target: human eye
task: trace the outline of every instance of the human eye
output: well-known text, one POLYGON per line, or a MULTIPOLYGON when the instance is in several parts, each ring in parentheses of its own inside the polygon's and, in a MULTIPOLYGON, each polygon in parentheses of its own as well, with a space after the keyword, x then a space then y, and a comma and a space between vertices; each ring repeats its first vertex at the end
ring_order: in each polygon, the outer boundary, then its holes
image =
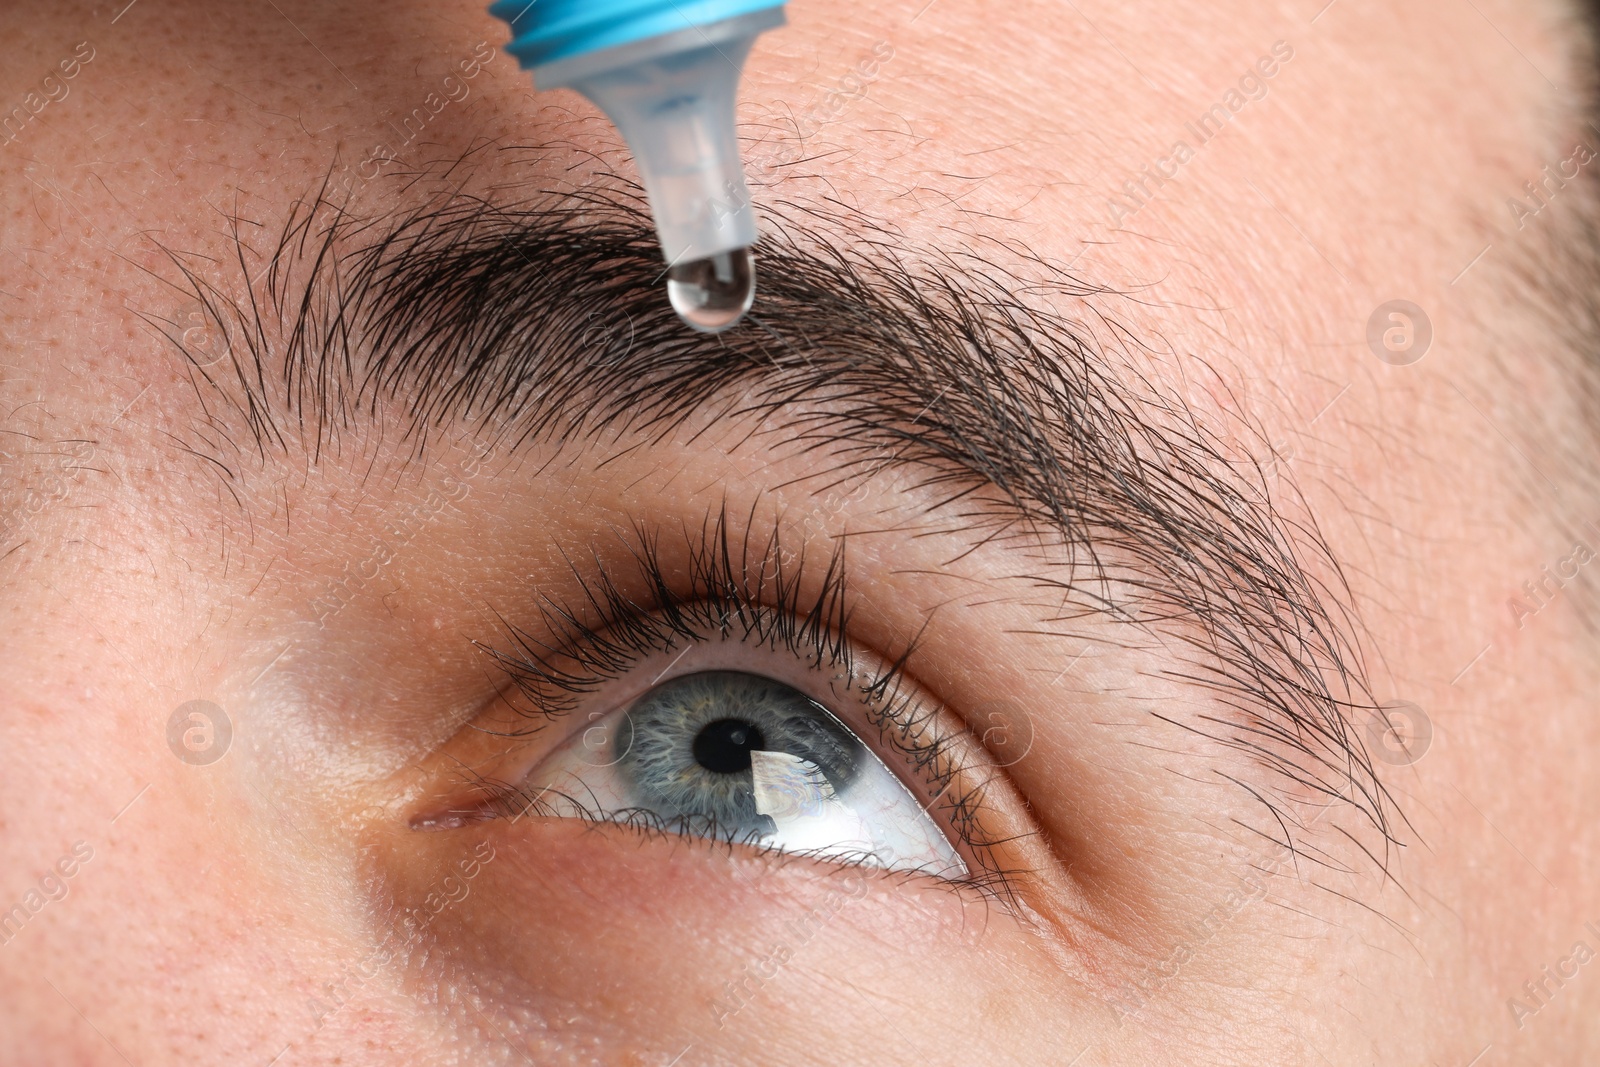
POLYGON ((546 814, 651 824, 698 836, 782 851, 850 859, 866 864, 959 878, 967 868, 926 809, 871 748, 821 702, 783 681, 744 671, 708 670, 661 682, 567 741, 532 772, 522 787, 546 814))
POLYGON ((994 789, 995 760, 957 714, 924 690, 907 671, 910 647, 889 658, 855 637, 842 550, 818 568, 802 553, 784 554, 776 538, 755 554, 719 525, 686 539, 674 565, 659 540, 586 578, 580 602, 545 602, 537 626, 509 628, 506 641, 486 649, 509 683, 494 711, 471 726, 476 745, 500 749, 495 755, 462 761, 481 768, 466 788, 413 821, 419 829, 446 829, 485 819, 577 819, 768 852, 924 875, 959 884, 991 886, 1004 866, 981 797, 994 789))

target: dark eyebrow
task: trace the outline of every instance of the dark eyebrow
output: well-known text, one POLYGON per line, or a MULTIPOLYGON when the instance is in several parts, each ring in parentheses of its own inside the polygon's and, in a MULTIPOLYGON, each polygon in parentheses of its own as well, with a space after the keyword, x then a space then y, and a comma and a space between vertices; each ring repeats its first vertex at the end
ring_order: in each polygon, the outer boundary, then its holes
POLYGON ((1271 811, 1271 836, 1315 860, 1300 813, 1346 801, 1392 845, 1399 816, 1363 740, 1357 718, 1374 706, 1361 664, 1359 632, 1337 562, 1309 518, 1288 519, 1275 500, 1293 499, 1290 485, 1223 442, 1182 400, 1121 359, 1114 374, 1107 334, 1124 356, 1141 351, 1131 333, 1108 319, 1082 318, 1100 292, 1020 248, 920 248, 836 201, 785 202, 774 211, 758 253, 760 288, 757 307, 736 330, 712 338, 688 332, 668 308, 648 212, 622 181, 612 180, 554 197, 502 204, 457 192, 393 213, 360 216, 322 190, 297 202, 263 271, 241 241, 239 269, 258 280, 239 297, 212 286, 174 257, 210 321, 228 336, 230 356, 209 366, 191 359, 194 384, 213 419, 243 422, 260 458, 292 446, 321 451, 343 434, 399 418, 418 458, 446 427, 493 427, 517 440, 575 443, 614 428, 665 434, 711 403, 777 421, 846 477, 911 466, 968 520, 992 523, 996 537, 1045 532, 1071 552, 1069 574, 1034 579, 1113 617, 1170 634, 1197 653, 1171 673, 1212 690, 1231 714, 1167 720, 1241 752, 1267 770, 1278 790, 1246 788, 1271 811))

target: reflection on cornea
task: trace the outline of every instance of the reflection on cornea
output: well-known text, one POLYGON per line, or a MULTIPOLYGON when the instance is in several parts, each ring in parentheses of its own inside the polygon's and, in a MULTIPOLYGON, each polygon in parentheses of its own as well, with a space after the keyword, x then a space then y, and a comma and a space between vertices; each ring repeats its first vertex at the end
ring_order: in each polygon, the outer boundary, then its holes
POLYGON ((776 827, 773 839, 775 845, 796 850, 836 851, 843 849, 853 853, 872 850, 871 835, 858 814, 838 799, 832 786, 816 764, 792 753, 756 750, 750 753, 756 811, 772 819, 776 827))

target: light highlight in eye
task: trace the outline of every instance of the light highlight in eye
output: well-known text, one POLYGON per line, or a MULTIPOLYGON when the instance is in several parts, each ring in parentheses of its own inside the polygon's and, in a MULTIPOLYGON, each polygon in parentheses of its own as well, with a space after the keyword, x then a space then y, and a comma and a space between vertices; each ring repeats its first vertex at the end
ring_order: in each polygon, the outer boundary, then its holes
POLYGON ((631 823, 648 822, 698 836, 824 857, 838 857, 895 870, 913 870, 949 878, 966 876, 968 868, 928 812, 870 748, 828 709, 788 684, 740 671, 706 671, 663 682, 562 745, 533 769, 520 791, 537 798, 541 814, 631 823))

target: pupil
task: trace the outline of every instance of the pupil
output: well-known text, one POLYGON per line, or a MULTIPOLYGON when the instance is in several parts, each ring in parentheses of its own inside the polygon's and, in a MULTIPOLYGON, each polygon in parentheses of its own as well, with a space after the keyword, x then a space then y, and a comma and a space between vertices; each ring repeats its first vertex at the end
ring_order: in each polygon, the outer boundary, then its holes
POLYGON ((764 749, 765 739, 759 727, 745 720, 728 718, 714 721, 705 725, 693 740, 692 750, 696 761, 704 768, 715 773, 732 774, 747 770, 751 767, 751 751, 764 749))

